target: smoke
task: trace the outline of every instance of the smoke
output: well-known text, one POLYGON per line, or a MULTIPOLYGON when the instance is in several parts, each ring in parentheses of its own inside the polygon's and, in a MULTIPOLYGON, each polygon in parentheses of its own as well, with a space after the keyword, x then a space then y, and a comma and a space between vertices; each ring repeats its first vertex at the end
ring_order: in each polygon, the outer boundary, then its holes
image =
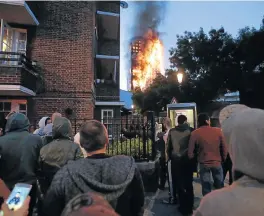
POLYGON ((150 28, 154 31, 158 33, 158 29, 165 17, 166 8, 167 2, 165 1, 148 1, 144 2, 140 1, 141 2, 134 2, 134 11, 135 13, 132 27, 131 32, 132 40, 134 36, 135 37, 142 37, 150 28))

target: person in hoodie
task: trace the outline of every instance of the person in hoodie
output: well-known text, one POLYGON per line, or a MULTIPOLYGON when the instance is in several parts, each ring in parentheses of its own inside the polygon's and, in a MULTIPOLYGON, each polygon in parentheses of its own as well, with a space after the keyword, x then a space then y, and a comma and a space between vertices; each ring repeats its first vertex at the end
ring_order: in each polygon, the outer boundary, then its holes
POLYGON ((231 159, 233 163, 233 174, 234 180, 233 184, 220 190, 214 191, 203 198, 198 209, 197 210, 194 215, 197 216, 246 216, 250 215, 255 216, 262 216, 264 211, 263 198, 264 200, 264 171, 263 173, 264 165, 263 161, 264 155, 264 135, 263 137, 264 129, 264 111, 259 109, 253 109, 249 108, 232 114, 230 117, 223 121, 222 126, 223 133, 229 149, 231 159))
POLYGON ((48 117, 42 117, 38 124, 39 126, 39 128, 35 130, 34 134, 41 136, 45 136, 44 135, 43 131, 46 125, 51 123, 51 119, 48 117))
POLYGON ((67 205, 64 210, 61 216, 119 216, 114 210, 108 202, 100 195, 96 193, 92 193, 91 192, 87 193, 78 195, 71 200, 67 205))
POLYGON ((192 214, 194 200, 193 183, 193 176, 194 166, 192 162, 188 157, 188 146, 190 137, 192 130, 187 122, 187 117, 184 115, 179 115, 177 120, 179 125, 174 128, 170 129, 168 136, 167 145, 167 154, 170 161, 171 159, 171 169, 173 188, 173 196, 175 199, 177 194, 179 201, 179 206, 178 210, 184 215, 192 214))
POLYGON ((118 214, 122 216, 142 216, 144 212, 144 189, 142 179, 139 171, 133 158, 132 157, 120 155, 111 157, 106 154, 106 150, 108 142, 108 133, 106 127, 100 122, 95 120, 91 120, 84 123, 80 130, 80 143, 87 153, 88 157, 77 161, 71 161, 57 172, 47 193, 44 201, 43 214, 49 216, 59 216, 68 202, 78 194, 90 192, 95 192, 99 193, 108 201, 118 214))
POLYGON ((39 161, 42 175, 44 175, 48 185, 50 184, 55 173, 70 160, 76 160, 84 157, 79 146, 74 143, 71 139, 72 133, 72 129, 71 124, 69 120, 63 117, 58 117, 54 120, 52 129, 53 141, 41 148, 39 161))
POLYGON ((6 130, 6 135, 1 137, 0 138, 0 179, 2 179, 11 191, 14 187, 16 183, 27 183, 32 185, 31 195, 30 209, 29 211, 31 216, 33 209, 36 199, 35 195, 36 187, 35 188, 36 181, 36 176, 38 168, 38 160, 40 149, 42 145, 42 142, 40 137, 29 133, 29 126, 30 124, 28 118, 24 114, 20 113, 14 113, 7 119, 6 130))

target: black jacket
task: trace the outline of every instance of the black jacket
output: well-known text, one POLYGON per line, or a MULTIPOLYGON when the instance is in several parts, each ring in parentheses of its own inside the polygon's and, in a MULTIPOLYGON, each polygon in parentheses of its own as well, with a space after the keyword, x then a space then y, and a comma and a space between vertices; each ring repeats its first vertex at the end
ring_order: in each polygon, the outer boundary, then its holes
POLYGON ((0 177, 6 184, 11 190, 17 182, 31 184, 35 183, 36 179, 36 174, 38 167, 38 160, 40 149, 42 145, 42 141, 40 137, 36 135, 31 134, 28 132, 29 126, 29 122, 28 118, 24 115, 20 113, 15 113, 7 120, 6 129, 6 135, 0 137, 0 177))
POLYGON ((68 202, 78 194, 89 192, 98 192, 110 203, 119 215, 124 216, 143 216, 144 200, 144 188, 140 173, 132 157, 124 156, 118 156, 108 157, 104 154, 94 155, 94 156, 78 160, 79 161, 71 161, 56 173, 44 200, 43 215, 50 216, 59 216, 68 202))

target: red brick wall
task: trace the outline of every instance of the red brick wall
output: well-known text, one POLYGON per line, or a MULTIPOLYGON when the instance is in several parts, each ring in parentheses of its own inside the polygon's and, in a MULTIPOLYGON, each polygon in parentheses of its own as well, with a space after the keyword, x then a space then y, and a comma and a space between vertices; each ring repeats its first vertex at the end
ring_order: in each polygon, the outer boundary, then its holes
POLYGON ((42 67, 45 79, 45 92, 39 95, 34 99, 35 107, 34 115, 37 116, 49 115, 56 110, 62 112, 67 108, 71 108, 75 113, 77 118, 93 118, 93 97, 91 89, 93 84, 94 73, 93 46, 94 27, 95 17, 95 2, 86 2, 80 1, 68 2, 64 1, 52 2, 47 1, 38 3, 41 9, 37 15, 40 25, 35 29, 31 29, 30 40, 28 46, 30 54, 32 59, 38 61, 42 67))
POLYGON ((20 85, 21 81, 21 75, 20 71, 11 71, 7 68, 2 68, 5 71, 1 71, 1 68, 0 70, 0 84, 7 84, 20 85))

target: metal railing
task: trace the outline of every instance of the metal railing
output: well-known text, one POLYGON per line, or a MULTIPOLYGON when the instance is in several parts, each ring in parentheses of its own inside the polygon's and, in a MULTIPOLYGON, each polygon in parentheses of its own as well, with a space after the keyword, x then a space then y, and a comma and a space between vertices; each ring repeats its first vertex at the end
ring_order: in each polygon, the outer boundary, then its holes
POLYGON ((6 52, 0 51, 0 71, 5 73, 1 75, 3 76, 8 75, 6 76, 12 75, 13 72, 17 72, 19 71, 21 73, 20 84, 25 87, 31 89, 32 91, 36 91, 37 87, 37 80, 41 77, 37 68, 30 59, 25 56, 25 55, 21 53, 11 52, 6 52))
MULTIPOLYGON (((146 161, 153 160, 155 156, 155 138, 154 140, 155 129, 152 125, 152 121, 145 122, 142 116, 131 119, 125 118, 107 118, 100 120, 106 127, 108 131, 109 144, 107 148, 107 153, 110 155, 125 155, 132 156, 137 161, 146 161)), ((80 126, 88 119, 71 119, 72 127, 74 134, 78 133, 80 126)), ((36 126, 39 120, 39 119, 31 121, 32 125, 36 126)))

